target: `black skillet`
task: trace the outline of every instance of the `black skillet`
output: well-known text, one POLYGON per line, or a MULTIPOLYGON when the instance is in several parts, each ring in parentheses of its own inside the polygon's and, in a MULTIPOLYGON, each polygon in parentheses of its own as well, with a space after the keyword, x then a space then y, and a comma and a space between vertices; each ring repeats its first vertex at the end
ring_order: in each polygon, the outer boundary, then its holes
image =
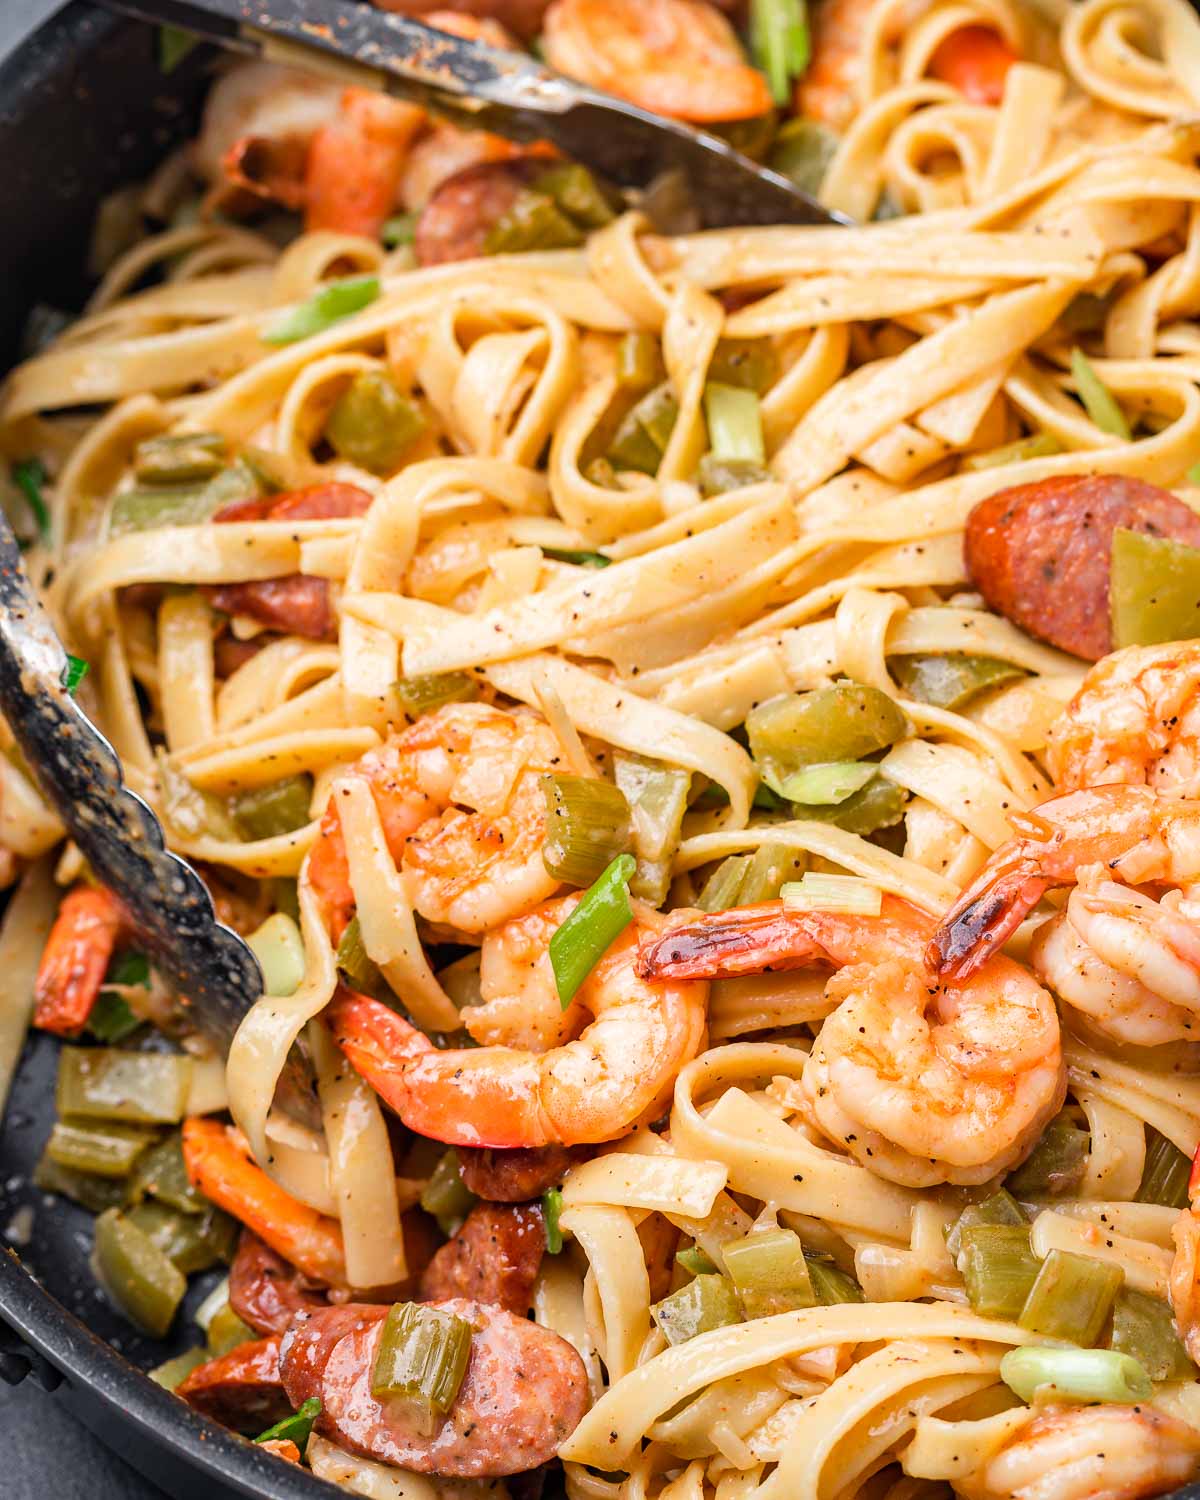
MULTIPOLYGON (((90 1271, 91 1215, 63 1199, 46 1197, 28 1182, 52 1124, 57 1044, 45 1035, 33 1037, 26 1048, 0 1132, 0 1245, 22 1206, 34 1208, 31 1234, 15 1254, 0 1248, 0 1380, 33 1382, 66 1407, 109 1446, 176 1500, 318 1500, 346 1493, 270 1456, 192 1412, 141 1374, 195 1339, 188 1317, 215 1278, 196 1279, 171 1342, 161 1344, 136 1334, 99 1293, 90 1271)), ((87 290, 83 276, 84 248, 100 198, 123 183, 144 177, 171 147, 193 133, 206 84, 207 58, 195 53, 167 78, 158 69, 154 31, 77 0, 0 64, 0 369, 15 361, 26 312, 36 302, 79 307, 87 290)), ((1176 1492, 1172 1500, 1200 1500, 1200 1483, 1176 1492)))

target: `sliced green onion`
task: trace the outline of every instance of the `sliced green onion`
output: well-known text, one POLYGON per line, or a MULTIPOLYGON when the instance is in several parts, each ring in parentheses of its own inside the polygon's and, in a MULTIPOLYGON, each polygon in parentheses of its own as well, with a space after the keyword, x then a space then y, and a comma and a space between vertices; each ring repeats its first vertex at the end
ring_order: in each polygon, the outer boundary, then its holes
POLYGON ((607 568, 614 560, 602 553, 578 549, 561 549, 548 547, 542 549, 545 556, 563 562, 594 569, 607 568))
POLYGON ((786 105, 790 101, 792 81, 804 73, 810 58, 810 41, 806 13, 803 0, 750 0, 750 32, 751 50, 756 64, 766 76, 774 102, 779 105, 786 105))
POLYGON ((1075 1125, 1070 1115, 1063 1112, 1049 1123, 1029 1156, 1006 1180, 1006 1185, 1013 1194, 1027 1197, 1043 1194, 1058 1195, 1075 1191, 1084 1176, 1091 1147, 1090 1132, 1075 1125))
POLYGON ((1095 1344, 1125 1278, 1120 1266, 1054 1248, 1043 1260, 1037 1278, 1017 1319, 1020 1326, 1036 1333, 1089 1347, 1095 1344))
POLYGON ((1179 1209, 1187 1208, 1189 1202, 1188 1185, 1191 1165, 1187 1157, 1171 1142, 1154 1129, 1148 1127, 1144 1171, 1134 1201, 1179 1209))
POLYGON ((383 244, 389 248, 413 244, 419 213, 412 212, 393 215, 382 225, 381 238, 383 244))
POLYGON ((773 479, 771 471, 761 464, 743 460, 722 459, 710 452, 701 458, 697 471, 696 479, 704 498, 710 498, 773 479))
POLYGON ((57 1164, 72 1170, 113 1178, 126 1178, 139 1157, 156 1139, 155 1131, 115 1122, 64 1117, 54 1123, 46 1148, 47 1156, 57 1164))
POLYGON ((89 669, 89 663, 83 659, 67 653, 67 659, 62 678, 62 684, 69 695, 73 696, 89 669))
POLYGON ((199 44, 199 37, 180 27, 168 24, 160 26, 158 30, 158 60, 160 72, 165 75, 172 73, 199 44))
POLYGON ((476 1196, 462 1180, 456 1150, 450 1149, 442 1154, 421 1193, 419 1201, 421 1208, 434 1217, 443 1233, 450 1239, 457 1232, 466 1216, 478 1200, 476 1196))
POLYGON ((1196 1370, 1179 1336, 1169 1305, 1161 1299, 1126 1286, 1118 1295, 1113 1306, 1110 1349, 1136 1358, 1153 1381, 1195 1379, 1196 1370))
POLYGON ((33 458, 16 463, 12 470, 12 478, 24 497, 35 522, 41 541, 45 544, 50 543, 52 530, 50 513, 42 492, 47 476, 43 465, 38 459, 33 458))
POLYGON ((285 997, 294 994, 305 978, 306 964, 304 943, 297 923, 289 916, 277 912, 266 919, 245 941, 258 960, 263 973, 265 993, 272 996, 285 997))
POLYGON ((546 830, 542 853, 544 867, 553 878, 577 886, 587 886, 597 879, 617 856, 631 849, 632 836, 629 805, 619 787, 602 779, 555 774, 542 777, 546 806, 546 830))
POLYGON ((949 1253, 956 1259, 960 1255, 962 1234, 966 1229, 978 1225, 1004 1225, 1016 1227, 1026 1226, 1028 1221, 1020 1205, 1007 1191, 1001 1189, 981 1201, 967 1205, 946 1232, 946 1242, 949 1253))
POLYGON ((754 1231, 744 1238, 721 1246, 725 1269, 733 1284, 744 1314, 749 1319, 815 1305, 816 1299, 799 1236, 789 1229, 777 1228, 754 1231))
POLYGON ((874 763, 849 761, 809 766, 787 777, 772 789, 789 801, 806 805, 839 805, 867 785, 877 774, 877 767, 874 763))
POLYGON ((780 891, 785 908, 801 910, 815 910, 860 915, 879 915, 882 904, 882 892, 879 887, 857 876, 828 875, 806 872, 800 881, 785 883, 780 891))
POLYGON ((781 844, 764 843, 746 860, 736 904, 742 906, 749 906, 777 899, 784 885, 799 881, 804 874, 805 856, 803 851, 781 844))
POLYGON ((1168 538, 1154 536, 1118 527, 1112 537, 1110 583, 1110 609, 1114 646, 1149 645, 1190 638, 1200 632, 1200 550, 1168 538))
POLYGON ((738 1299, 732 1283, 724 1276, 713 1274, 701 1274, 666 1298, 651 1307, 652 1316, 669 1343, 674 1346, 686 1342, 700 1334, 742 1321, 738 1299))
POLYGON ((441 674, 431 674, 399 679, 395 685, 395 691, 405 715, 414 719, 425 713, 449 703, 473 700, 477 696, 479 685, 477 679, 463 671, 441 674))
POLYGON ((379 476, 388 476, 398 469, 408 451, 428 427, 428 420, 418 403, 402 393, 388 375, 380 370, 367 370, 355 375, 334 405, 326 421, 323 435, 341 457, 379 476))
POLYGON ((222 435, 214 433, 191 433, 153 437, 137 444, 134 455, 134 472, 139 482, 152 485, 188 484, 211 479, 225 466, 228 454, 228 443, 222 435))
POLYGON ((940 653, 928 655, 907 655, 889 658, 889 670, 908 697, 940 708, 959 709, 987 690, 1025 675, 1022 669, 998 658, 951 653, 940 653))
POLYGON ((1126 1354, 1107 1350, 1025 1346, 1008 1351, 1000 1363, 1001 1379, 1025 1402, 1041 1399, 1064 1399, 1073 1401, 1127 1403, 1148 1400, 1153 1392, 1150 1377, 1137 1360, 1126 1354))
POLYGON ((116 1209, 107 1209, 96 1221, 93 1266, 98 1279, 112 1300, 130 1321, 154 1338, 163 1338, 167 1332, 186 1290, 186 1279, 170 1260, 147 1236, 116 1209))
POLYGON ((198 1367, 209 1360, 210 1356, 204 1346, 197 1346, 166 1361, 147 1372, 150 1379, 165 1389, 173 1391, 198 1367))
POLYGON ((636 868, 636 862, 630 854, 620 854, 608 867, 585 894, 574 910, 556 930, 549 941, 549 954, 561 1005, 565 1010, 597 962, 633 919, 628 883, 636 868))
POLYGON ((279 345, 291 343, 320 334, 343 319, 360 311, 380 296, 381 286, 377 275, 365 275, 326 283, 305 302, 287 312, 262 334, 263 342, 279 345))
POLYGON ((731 909, 738 904, 742 885, 749 860, 747 856, 729 856, 719 864, 704 884, 696 903, 700 910, 711 913, 731 909))
POLYGON ((56 1099, 59 1116, 72 1115, 153 1123, 177 1123, 185 1112, 192 1067, 190 1059, 180 1054, 132 1052, 118 1049, 64 1046, 60 1049, 56 1099))
POLYGON ((963 460, 962 467, 965 471, 973 472, 1043 457, 1056 455, 1062 451, 1059 441, 1048 433, 1039 433, 1012 442, 994 449, 970 455, 963 460))
POLYGON ((293 832, 309 823, 309 811, 313 789, 312 776, 306 773, 280 780, 236 796, 231 801, 231 812, 243 836, 249 840, 263 840, 293 832))
POLYGON ((753 391, 740 387, 711 382, 705 386, 704 398, 705 412, 711 450, 716 459, 747 462, 763 466, 766 459, 759 399, 753 391))
POLYGON ((676 1261, 693 1276, 715 1273, 718 1269, 716 1265, 703 1249, 696 1244, 676 1254, 676 1261))
POLYGON ((559 1222, 563 1205, 563 1197, 560 1189, 552 1188, 543 1193, 542 1201, 547 1253, 554 1255, 559 1254, 563 1247, 563 1237, 559 1222))
POLYGON ((617 347, 617 360, 616 369, 618 384, 629 391, 644 392, 661 383, 666 373, 658 340, 652 334, 642 331, 633 331, 623 335, 617 347))
POLYGON ((314 1424, 322 1409, 320 1398, 312 1397, 306 1400, 289 1416, 281 1420, 258 1435, 253 1441, 260 1443, 271 1441, 293 1441, 303 1456, 314 1424))
POLYGON ((817 1302, 825 1306, 862 1303, 866 1300, 864 1292, 856 1279, 824 1256, 806 1255, 810 1280, 817 1302))
POLYGON ((1039 1263, 1030 1246, 1030 1232, 1027 1225, 977 1224, 962 1229, 959 1262, 971 1307, 983 1316, 1012 1319, 1021 1312, 1039 1273, 1039 1263))
POLYGON ((1091 421, 1101 430, 1127 441, 1131 439, 1131 430, 1124 412, 1112 394, 1099 378, 1090 362, 1081 349, 1075 347, 1071 356, 1071 368, 1078 394, 1091 421))
POLYGON ((465 1319, 431 1306, 411 1303, 396 1303, 389 1309, 382 1331, 371 1376, 372 1394, 386 1398, 399 1397, 427 1404, 442 1415, 453 1405, 465 1373, 471 1349, 472 1325, 465 1319))
POLYGON ((351 919, 340 938, 336 952, 336 965, 346 976, 352 988, 367 995, 374 995, 380 987, 381 977, 379 969, 366 953, 358 918, 356 914, 351 919))

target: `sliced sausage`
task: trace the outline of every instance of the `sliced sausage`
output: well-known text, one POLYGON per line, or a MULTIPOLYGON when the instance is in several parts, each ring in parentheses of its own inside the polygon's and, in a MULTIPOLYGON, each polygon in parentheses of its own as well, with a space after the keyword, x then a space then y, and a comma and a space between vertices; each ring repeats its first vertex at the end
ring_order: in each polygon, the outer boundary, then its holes
POLYGON ((545 159, 519 158, 513 160, 480 162, 453 175, 439 185, 421 213, 414 232, 414 251, 420 265, 433 265, 483 256, 489 231, 511 210, 523 190, 546 166, 545 159))
POLYGON ((587 1400, 587 1379, 582 1361, 572 1346, 552 1331, 500 1309, 454 1298, 438 1306, 469 1321, 475 1329, 466 1372, 453 1406, 430 1436, 403 1403, 380 1400, 371 1392, 371 1377, 381 1335, 383 1309, 358 1307, 359 1325, 330 1343, 320 1328, 354 1309, 330 1309, 299 1316, 296 1329, 285 1338, 281 1359, 282 1380, 295 1406, 315 1393, 323 1403, 317 1425, 328 1438, 353 1452, 407 1469, 454 1478, 498 1477, 533 1469, 549 1460, 583 1415, 587 1400), (304 1368, 297 1379, 293 1367, 294 1353, 303 1342, 304 1368), (320 1357, 324 1354, 318 1390, 313 1388, 312 1371, 320 1357))
POLYGON ((545 1232, 541 1207, 537 1204, 516 1205, 480 1203, 472 1209, 457 1234, 435 1254, 420 1281, 420 1294, 423 1300, 438 1301, 459 1297, 481 1303, 498 1305, 522 1317, 530 1307, 532 1291, 545 1249, 545 1232))
POLYGON ((280 1336, 273 1335, 260 1340, 241 1344, 228 1353, 199 1366, 177 1387, 176 1393, 196 1409, 224 1425, 238 1431, 259 1431, 291 1414, 293 1408, 284 1389, 280 1372, 280 1336))
POLYGON ((521 1203, 539 1197, 549 1188, 561 1182, 576 1153, 561 1145, 550 1145, 545 1147, 500 1149, 458 1147, 457 1152, 461 1178, 468 1189, 478 1197, 495 1203, 521 1203))
POLYGON ((1172 493, 1140 480, 1117 475, 1066 475, 1003 490, 974 507, 965 527, 964 553, 967 573, 990 606, 1029 634, 1082 658, 1096 660, 1112 650, 1109 604, 1110 557, 1113 531, 1122 527, 1200 547, 1200 518, 1172 493))
POLYGON ((386 1318, 389 1307, 379 1304, 360 1303, 306 1310, 297 1313, 279 1345, 279 1367, 283 1382, 296 1408, 312 1397, 321 1397, 324 1374, 331 1352, 339 1340, 353 1331, 375 1326, 386 1318))
POLYGON ((286 1332, 296 1313, 303 1309, 324 1306, 327 1300, 323 1291, 312 1289, 299 1272, 248 1229, 243 1229, 236 1254, 229 1272, 229 1301, 233 1309, 244 1322, 261 1334, 286 1332))

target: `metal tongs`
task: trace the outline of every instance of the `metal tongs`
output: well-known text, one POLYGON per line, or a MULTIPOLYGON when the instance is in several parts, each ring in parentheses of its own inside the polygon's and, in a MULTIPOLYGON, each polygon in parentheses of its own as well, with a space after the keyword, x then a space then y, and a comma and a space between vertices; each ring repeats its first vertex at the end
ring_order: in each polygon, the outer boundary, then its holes
POLYGON ((107 8, 153 22, 177 25, 223 47, 322 72, 414 102, 466 128, 483 129, 520 142, 547 140, 616 186, 643 189, 670 172, 682 176, 703 227, 777 224, 847 224, 851 222, 799 190, 788 178, 748 159, 719 137, 664 118, 557 74, 528 55, 496 49, 432 29, 421 22, 350 0, 102 0, 107 8))

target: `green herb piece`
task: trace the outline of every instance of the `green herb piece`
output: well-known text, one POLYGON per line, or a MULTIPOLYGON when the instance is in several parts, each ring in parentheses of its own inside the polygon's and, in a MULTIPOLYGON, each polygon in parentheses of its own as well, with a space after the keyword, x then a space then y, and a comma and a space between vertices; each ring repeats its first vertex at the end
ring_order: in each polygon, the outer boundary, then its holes
POLYGON ((449 1238, 455 1234, 478 1199, 462 1180, 456 1151, 450 1148, 440 1157, 430 1178, 423 1189, 419 1201, 422 1208, 436 1219, 442 1232, 449 1238))
POLYGON ((320 1414, 323 1405, 318 1397, 311 1397, 306 1400, 289 1416, 281 1420, 258 1435, 253 1441, 260 1443, 271 1441, 293 1441, 303 1456, 316 1419, 320 1414))
POLYGON ((142 1023, 123 997, 110 990, 101 990, 89 1013, 85 1028, 88 1034, 99 1041, 109 1044, 119 1043, 134 1033, 142 1023))
POLYGON ((755 1230, 743 1239, 726 1243, 722 1248, 725 1269, 733 1284, 745 1316, 750 1319, 815 1305, 816 1299, 799 1236, 786 1228, 755 1230))
POLYGON ((752 55, 756 64, 765 75, 775 104, 785 105, 790 102, 792 82, 804 73, 810 60, 811 48, 806 12, 803 0, 750 0, 750 39, 752 55))
POLYGON ((371 1377, 371 1392, 380 1398, 403 1398, 425 1404, 442 1415, 453 1405, 464 1377, 471 1347, 472 1325, 465 1319, 428 1305, 409 1303, 394 1303, 384 1322, 371 1377))
POLYGON ((161 1338, 167 1333, 186 1290, 186 1279, 165 1254, 138 1228, 116 1209, 108 1209, 96 1220, 93 1265, 99 1281, 115 1304, 129 1320, 152 1337, 161 1338))
POLYGON ((765 465, 766 457, 759 400, 754 392, 741 387, 710 382, 705 386, 704 403, 710 446, 715 459, 765 465))
POLYGON ((737 1295, 731 1282, 723 1275, 701 1274, 651 1308, 651 1314, 671 1346, 678 1345, 706 1332, 742 1321, 737 1295))
POLYGON ((1045 1258, 1017 1320, 1021 1327, 1052 1338, 1071 1341, 1085 1347, 1094 1346, 1123 1284, 1124 1273, 1117 1265, 1054 1248, 1045 1258))
POLYGON ((542 1201, 547 1253, 554 1255, 559 1254, 563 1247, 563 1237, 559 1222, 563 1206, 563 1197, 560 1189, 552 1188, 543 1193, 542 1201))
POLYGON ((926 655, 906 655, 889 658, 888 668, 907 696, 936 707, 960 710, 981 693, 1004 683, 1024 677, 1023 670, 998 658, 952 653, 926 655))
POLYGON ((1188 1188, 1191 1164, 1185 1154, 1156 1130, 1148 1127, 1144 1171, 1134 1200, 1143 1203, 1157 1204, 1174 1209, 1183 1209, 1188 1206, 1189 1198, 1188 1188))
POLYGON ((70 696, 74 696, 79 686, 89 669, 89 663, 83 659, 67 653, 66 665, 63 670, 62 685, 70 696))
POLYGON ((278 345, 288 344, 320 334, 348 316, 356 314, 378 298, 381 292, 380 279, 374 275, 364 275, 326 283, 303 303, 283 314, 262 336, 263 342, 278 345))
POLYGON ((1150 1377, 1137 1360, 1126 1354, 1107 1350, 1025 1346, 1008 1351, 1001 1361, 1000 1372, 1002 1380, 1026 1403, 1034 1399, 1126 1403, 1149 1400, 1153 1392, 1150 1377))
POLYGON ((1200 550, 1165 537, 1158 537, 1118 527, 1112 537, 1110 584, 1110 606, 1114 648, 1189 639, 1200 632, 1200 550))
POLYGON ((1132 435, 1128 420, 1114 396, 1102 382, 1088 359, 1081 349, 1075 347, 1071 356, 1071 369, 1078 394, 1091 421, 1101 430, 1129 442, 1132 435))
POLYGON ((632 841, 630 808, 620 788, 602 779, 549 773, 541 778, 546 804, 546 829, 541 857, 548 873, 556 879, 577 886, 591 886, 618 855, 629 851, 632 841))
POLYGON ((633 856, 623 853, 616 858, 588 890, 574 910, 556 930, 549 941, 549 954, 561 1005, 565 1010, 595 965, 613 942, 633 919, 628 883, 637 868, 633 856))
POLYGON ((1012 1320, 1019 1315, 1039 1274, 1040 1264, 1030 1245, 1029 1225, 983 1224, 967 1226, 961 1233, 961 1246, 958 1262, 972 1308, 981 1315, 1012 1320))
POLYGON ((379 476, 386 476, 395 472, 414 443, 427 430, 428 420, 418 403, 401 392, 385 372, 378 370, 361 371, 353 377, 334 405, 325 424, 324 435, 336 452, 343 458, 379 476))
POLYGON ((21 492, 31 513, 42 543, 47 545, 51 542, 52 526, 49 508, 42 493, 47 477, 44 467, 39 459, 31 458, 14 464, 12 471, 12 479, 21 492))

